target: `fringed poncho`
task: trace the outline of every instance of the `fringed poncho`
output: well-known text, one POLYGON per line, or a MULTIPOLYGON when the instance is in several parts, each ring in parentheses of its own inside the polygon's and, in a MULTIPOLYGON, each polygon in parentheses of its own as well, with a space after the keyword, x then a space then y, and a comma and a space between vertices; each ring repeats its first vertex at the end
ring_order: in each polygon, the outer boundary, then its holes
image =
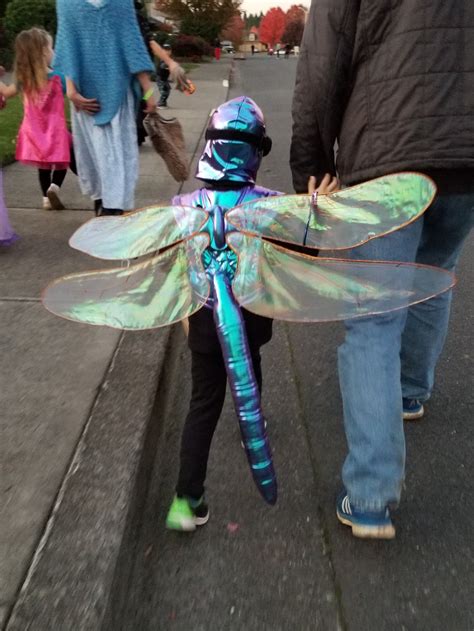
POLYGON ((103 125, 109 123, 118 111, 124 101, 128 89, 134 82, 134 74, 145 71, 153 72, 154 67, 139 28, 132 0, 57 0, 58 31, 56 40, 54 68, 73 80, 79 92, 86 98, 97 98, 102 109, 94 116, 96 125, 103 125))

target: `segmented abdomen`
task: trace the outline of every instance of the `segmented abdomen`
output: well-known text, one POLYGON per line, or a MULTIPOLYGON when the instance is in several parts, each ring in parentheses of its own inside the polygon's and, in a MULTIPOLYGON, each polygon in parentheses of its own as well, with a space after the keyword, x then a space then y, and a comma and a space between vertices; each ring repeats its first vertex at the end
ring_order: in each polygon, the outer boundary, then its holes
POLYGON ((268 503, 275 504, 277 497, 277 485, 268 438, 266 432, 260 401, 260 395, 254 372, 243 319, 240 309, 233 296, 226 273, 218 272, 213 276, 214 296, 214 319, 224 358, 228 377, 244 445, 254 480, 261 494, 268 503))

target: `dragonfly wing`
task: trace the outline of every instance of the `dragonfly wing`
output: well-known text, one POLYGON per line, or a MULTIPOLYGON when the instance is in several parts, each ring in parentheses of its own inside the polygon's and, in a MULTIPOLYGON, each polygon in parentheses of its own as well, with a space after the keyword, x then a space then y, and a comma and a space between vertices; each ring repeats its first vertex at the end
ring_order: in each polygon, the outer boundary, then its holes
POLYGON ((208 213, 203 210, 191 207, 177 206, 153 206, 120 216, 101 217, 90 220, 82 226, 74 233, 69 242, 72 247, 98 258, 115 260, 135 258, 154 252, 159 249, 173 244, 201 230, 208 218, 208 213))
POLYGON ((65 276, 53 282, 44 292, 43 303, 48 310, 64 318, 95 325, 104 325, 114 328, 134 330, 156 328, 171 324, 189 316, 204 305, 208 297, 210 288, 201 259, 202 253, 209 244, 209 237, 205 234, 198 234, 147 261, 128 267, 65 276))
POLYGON ((318 195, 316 210, 312 206, 312 198, 308 195, 292 195, 259 199, 241 205, 228 212, 226 216, 228 222, 240 230, 280 241, 328 250, 345 249, 358 246, 373 238, 378 237, 398 229, 419 217, 430 205, 437 190, 431 179, 421 174, 406 172, 384 176, 330 195, 318 195))
POLYGON ((449 289, 455 282, 453 275, 438 268, 404 263, 353 261, 341 259, 328 259, 312 257, 297 253, 245 234, 233 232, 227 235, 228 243, 237 254, 239 261, 232 287, 234 295, 241 306, 260 315, 282 320, 302 322, 334 321, 387 312, 426 300, 449 289))

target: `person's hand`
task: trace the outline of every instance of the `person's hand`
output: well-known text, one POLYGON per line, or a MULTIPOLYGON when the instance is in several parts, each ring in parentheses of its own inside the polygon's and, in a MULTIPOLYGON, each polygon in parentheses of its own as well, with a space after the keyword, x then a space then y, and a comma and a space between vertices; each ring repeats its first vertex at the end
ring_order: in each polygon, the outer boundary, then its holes
POLYGON ((170 66, 170 74, 171 78, 175 83, 177 89, 183 92, 188 88, 187 78, 186 74, 184 70, 180 65, 175 62, 175 65, 172 70, 170 66))
POLYGON ((146 107, 145 110, 147 114, 152 113, 156 111, 157 105, 156 99, 154 95, 152 95, 147 99, 146 103, 146 107))
POLYGON ((76 110, 77 111, 83 111, 88 114, 91 115, 95 114, 100 111, 100 105, 96 99, 89 99, 84 97, 77 91, 72 93, 68 93, 68 97, 71 102, 76 110))
POLYGON ((323 195, 327 195, 336 192, 340 189, 340 183, 337 177, 326 173, 318 185, 316 177, 312 176, 309 178, 308 185, 308 194, 311 195, 315 192, 323 195))
POLYGON ((6 106, 7 102, 6 98, 2 95, 0 95, 0 110, 4 109, 6 106))

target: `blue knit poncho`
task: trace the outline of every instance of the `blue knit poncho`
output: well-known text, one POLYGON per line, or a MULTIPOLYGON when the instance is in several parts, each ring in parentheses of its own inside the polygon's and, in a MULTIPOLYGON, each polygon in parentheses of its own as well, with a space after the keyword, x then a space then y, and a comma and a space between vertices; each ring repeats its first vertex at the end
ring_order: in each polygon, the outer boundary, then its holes
POLYGON ((124 101, 127 91, 134 83, 134 74, 145 71, 153 72, 154 67, 139 28, 132 0, 57 0, 58 31, 56 40, 54 68, 73 80, 79 92, 86 98, 97 98, 102 109, 95 116, 96 125, 104 125, 111 121, 124 101))

